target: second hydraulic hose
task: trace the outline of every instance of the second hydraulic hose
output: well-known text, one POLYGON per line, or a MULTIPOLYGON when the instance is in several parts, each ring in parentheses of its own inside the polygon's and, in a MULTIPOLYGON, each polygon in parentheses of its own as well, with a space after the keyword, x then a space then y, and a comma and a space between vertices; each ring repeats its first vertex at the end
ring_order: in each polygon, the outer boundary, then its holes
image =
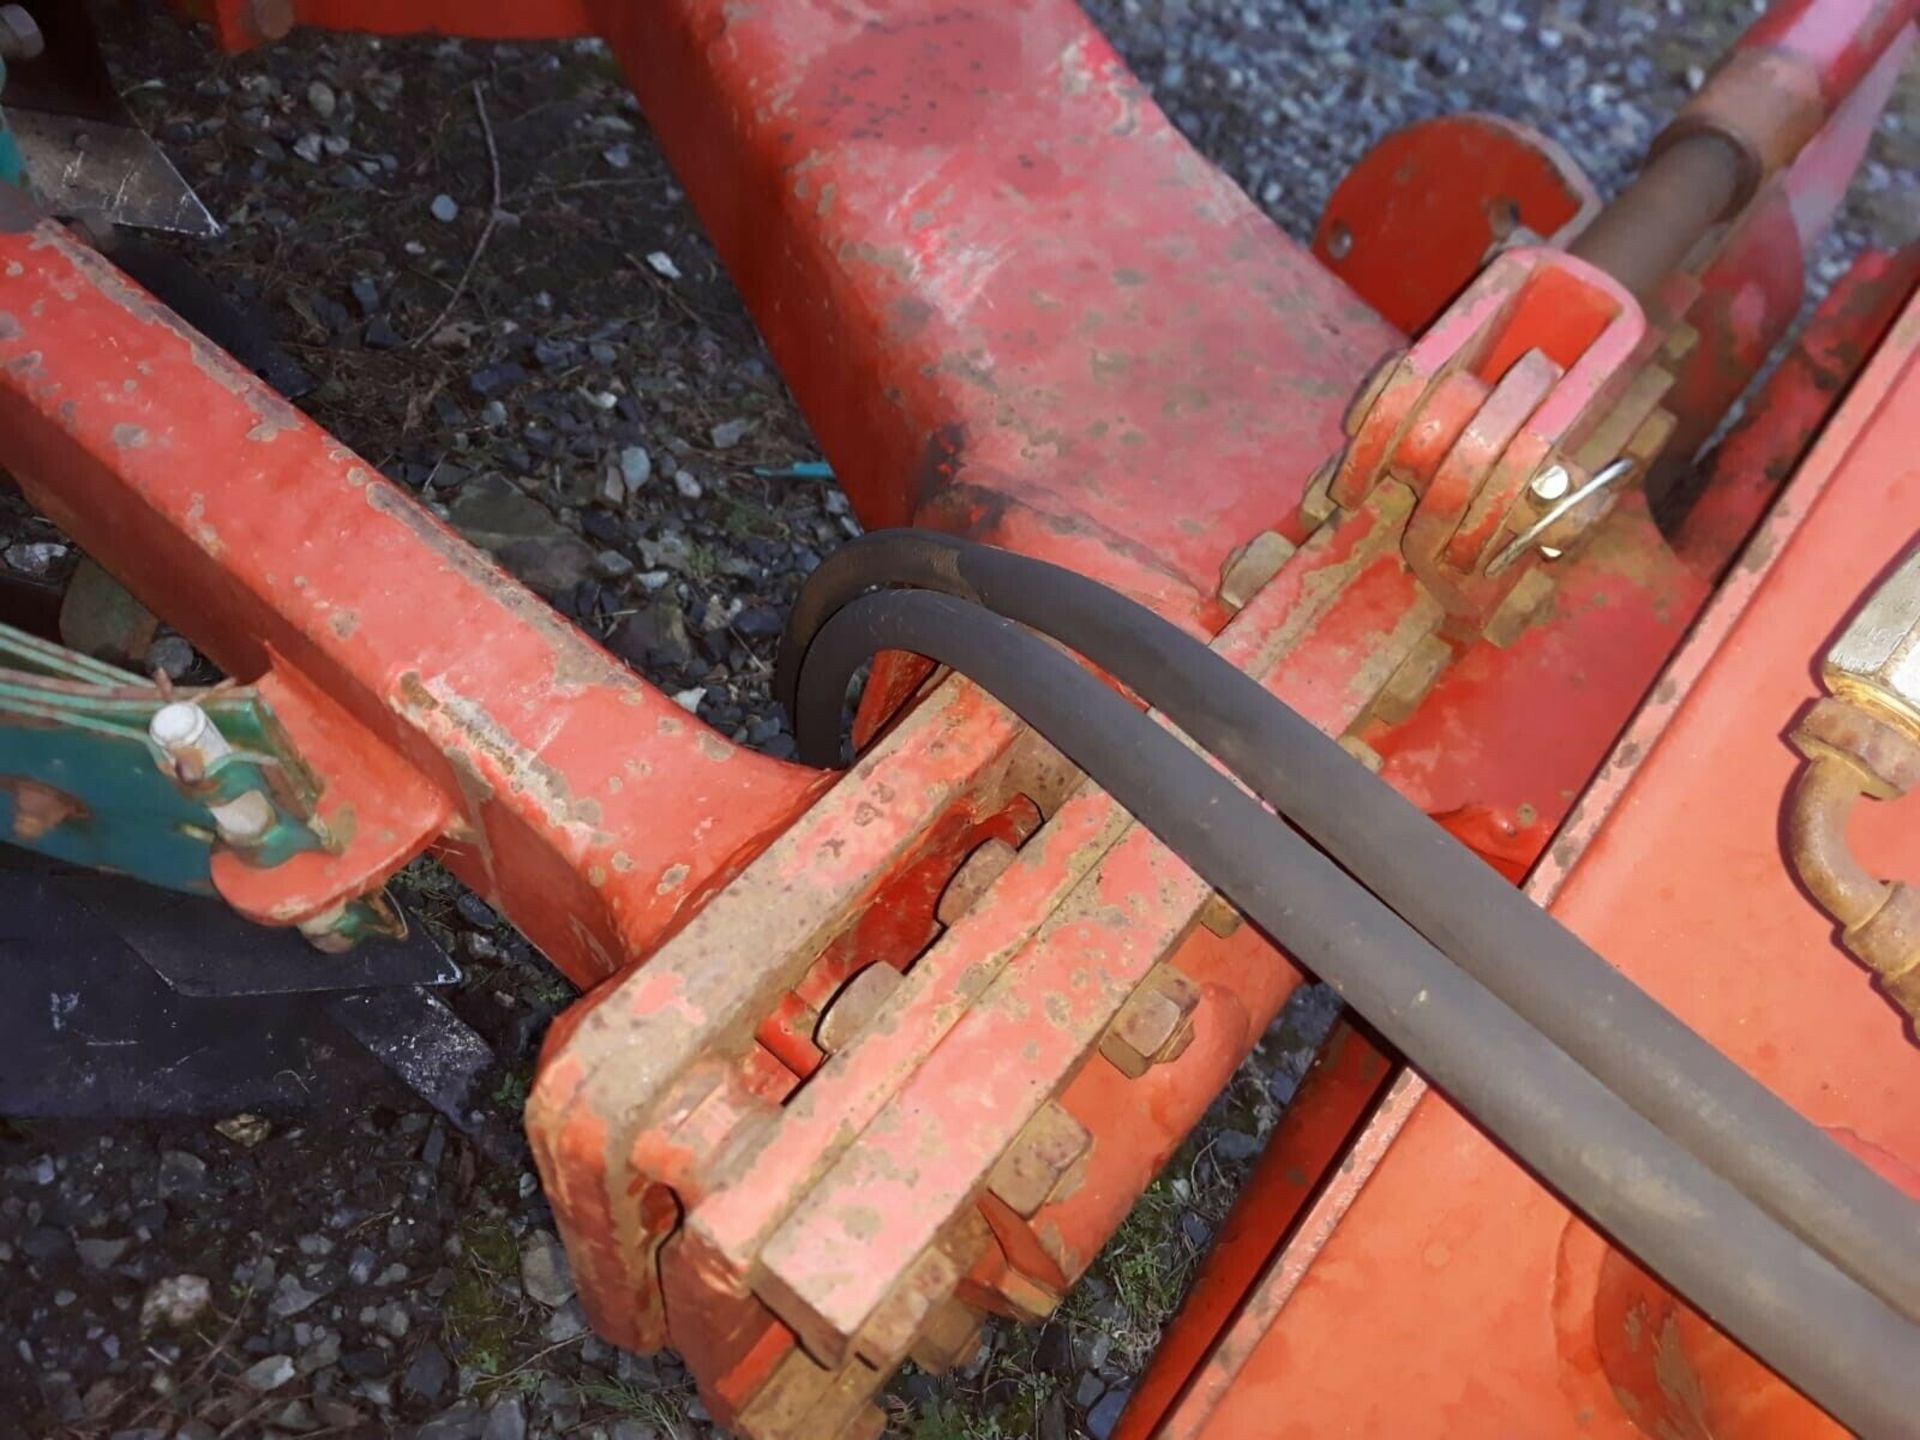
MULTIPOLYGON (((1105 586, 1057 566, 933 532, 894 529, 863 537, 831 556, 809 580, 794 609, 776 673, 776 692, 793 706, 801 662, 820 628, 841 606, 876 586, 912 585, 970 599, 1061 641, 1157 707, 1432 943, 1667 1134, 1909 1318, 1920 1321, 1920 1210, 1654 1000, 1320 731, 1193 637, 1105 586)), ((818 765, 838 762, 840 698, 816 691, 813 703, 832 712, 796 718, 803 757, 818 765)))
POLYGON ((973 678, 1038 729, 1122 805, 1360 1013, 1439 1086, 1579 1210, 1840 1421, 1866 1436, 1900 1436, 1920 1407, 1920 1332, 1683 1150, 1288 827, 1080 666, 1019 626, 968 603, 935 594, 898 592, 864 597, 839 610, 820 630, 797 673, 797 734, 808 753, 838 752, 840 709, 850 676, 874 652, 892 648, 928 656, 973 678))

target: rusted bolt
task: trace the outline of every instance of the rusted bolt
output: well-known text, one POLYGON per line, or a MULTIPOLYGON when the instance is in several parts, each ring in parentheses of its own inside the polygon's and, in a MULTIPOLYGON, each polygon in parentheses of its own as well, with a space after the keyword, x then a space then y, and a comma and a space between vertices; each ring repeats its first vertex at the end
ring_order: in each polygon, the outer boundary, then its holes
POLYGON ((1375 364, 1349 402, 1343 416, 1343 432, 1350 438, 1358 435, 1374 405, 1401 363, 1404 353, 1396 351, 1383 357, 1375 364))
POLYGON ((0 793, 10 797, 12 812, 12 838, 24 844, 34 843, 72 819, 85 817, 88 812, 83 802, 66 792, 32 778, 0 776, 0 793))
POLYGON ((1862 702, 1894 718, 1913 734, 1920 738, 1920 548, 1915 549, 1862 607, 1827 656, 1823 678, 1836 696, 1862 702))
POLYGON ((941 924, 950 926, 958 922, 1009 866, 1017 853, 1014 846, 1002 839, 994 838, 986 841, 971 852, 955 872, 942 893, 936 909, 936 917, 941 924))
POLYGON ((1190 1041, 1192 1033, 1191 1018, 1200 998, 1199 986, 1168 964, 1157 966, 1121 1008, 1101 1041, 1100 1053, 1130 1078, 1138 1078, 1155 1064, 1176 1059, 1190 1041))
POLYGON ((1214 892, 1209 895, 1198 916, 1199 923, 1210 932, 1221 938, 1228 938, 1237 932, 1244 922, 1244 918, 1237 908, 1221 894, 1214 892))
POLYGON ((1049 1099, 1023 1129, 996 1164, 988 1180, 988 1189, 1022 1218, 1030 1218, 1055 1195, 1078 1162, 1090 1151, 1093 1142, 1090 1132, 1058 1103, 1049 1099))
POLYGON ((1513 644, 1537 617, 1552 594, 1555 582, 1545 571, 1535 568, 1526 571, 1501 602, 1484 626, 1485 639, 1498 648, 1505 648, 1513 644))
POLYGON ((1018 1270, 1010 1268, 994 1280, 999 1299, 1018 1321, 1028 1324, 1036 1324, 1044 1320, 1058 1308, 1062 1297, 1060 1293, 1018 1270))
POLYGON ((1874 782, 1876 799, 1903 795, 1920 783, 1920 739, 1879 715, 1841 699, 1825 698, 1815 704, 1797 725, 1791 737, 1796 747, 1812 761, 1829 754, 1843 757, 1857 765, 1874 782))
POLYGON ((1895 884, 1893 897, 1871 923, 1874 934, 1860 937, 1861 949, 1854 949, 1853 937, 1848 937, 1849 948, 1880 971, 1882 989, 1920 1026, 1920 893, 1905 884, 1895 884), (1874 957, 1883 951, 1904 956, 1904 968, 1896 968, 1896 964, 1878 965, 1874 957))
POLYGON ((977 1354, 983 1338, 985 1314, 956 1299, 949 1299, 930 1315, 910 1348, 910 1356, 921 1369, 937 1375, 964 1366, 977 1354))
POLYGON ((928 1318, 950 1298, 963 1270, 947 1252, 937 1245, 923 1253, 875 1310, 853 1339, 853 1349, 870 1364, 889 1369, 905 1357, 928 1318))
POLYGON ((1331 494, 1331 487, 1345 451, 1324 460, 1310 478, 1301 500, 1299 513, 1302 523, 1309 529, 1316 529, 1330 518, 1338 507, 1331 494))
POLYGON ((353 949, 353 940, 340 930, 346 918, 346 904, 342 902, 322 913, 298 924, 297 929, 312 948, 327 954, 343 954, 353 949))
POLYGON ((1368 743, 1356 735, 1348 734, 1340 737, 1337 743, 1344 750, 1368 769, 1376 774, 1380 772, 1383 766, 1383 757, 1368 743))
POLYGON ((1265 531, 1234 551, 1225 564, 1219 594, 1221 601, 1237 612, 1262 588, 1273 579, 1294 555, 1297 547, 1284 536, 1275 531, 1265 531))
POLYGON ((0 5, 0 59, 15 61, 31 60, 41 55, 45 48, 44 37, 32 14, 19 4, 0 5))
POLYGON ((1335 222, 1329 230, 1327 242, 1327 251, 1330 258, 1336 262, 1343 261, 1352 251, 1354 239, 1351 229, 1345 222, 1335 222))
POLYGON ((1388 724, 1401 724, 1413 715, 1453 658, 1452 648, 1437 635, 1428 634, 1421 639, 1388 679, 1372 703, 1371 710, 1375 719, 1388 724))
MULTIPOLYGON (((155 713, 149 724, 149 739, 167 756, 175 778, 189 785, 198 784, 209 772, 213 763, 232 754, 232 747, 200 706, 188 700, 167 704, 155 713)), ((214 803, 208 806, 221 836, 228 844, 244 848, 257 842, 273 827, 276 812, 266 794, 252 789, 231 800, 214 803)))
POLYGON ((892 966, 883 962, 869 965, 846 982, 829 1003, 815 1030, 815 1043, 828 1055, 842 1050, 867 1026, 874 1016, 899 987, 905 977, 892 966))
POLYGON ((245 10, 248 25, 257 39, 269 41, 283 39, 292 29, 296 18, 293 0, 251 0, 245 10))

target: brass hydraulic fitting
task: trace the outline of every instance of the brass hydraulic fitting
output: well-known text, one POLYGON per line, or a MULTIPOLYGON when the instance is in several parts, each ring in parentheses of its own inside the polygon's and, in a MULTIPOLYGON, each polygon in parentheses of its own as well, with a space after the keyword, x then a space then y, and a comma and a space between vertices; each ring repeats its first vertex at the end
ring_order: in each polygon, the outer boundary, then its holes
POLYGON ((1792 741, 1807 760, 1790 797, 1786 825, 1789 855, 1804 885, 1817 903, 1840 923, 1842 945, 1876 972, 1885 991, 1911 1017, 1920 1022, 1920 888, 1903 881, 1885 882, 1865 869, 1851 851, 1846 834, 1847 821, 1858 800, 1902 797, 1920 783, 1920 549, 1915 550, 1864 606, 1829 653, 1822 674, 1832 697, 1818 701, 1791 734, 1792 741))

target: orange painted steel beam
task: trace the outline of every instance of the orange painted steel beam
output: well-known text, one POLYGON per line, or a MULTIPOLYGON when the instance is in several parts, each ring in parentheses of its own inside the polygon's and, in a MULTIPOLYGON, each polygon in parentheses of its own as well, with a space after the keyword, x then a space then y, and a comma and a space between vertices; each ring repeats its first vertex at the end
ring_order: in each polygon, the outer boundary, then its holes
MULTIPOLYGON (((570 977, 587 986, 646 951, 802 809, 822 783, 813 773, 738 749, 648 686, 65 230, 0 196, 0 416, 10 471, 40 510, 237 679, 258 681, 333 779, 323 816, 343 793, 362 792, 357 811, 333 815, 333 831, 374 852, 348 888, 370 890, 431 842, 466 882, 504 911, 570 977)), ((318 906, 313 869, 332 858, 245 876, 252 913, 285 923, 318 906)))
MULTIPOLYGON (((0 228, 0 412, 34 501, 233 672, 322 706, 399 811, 358 867, 369 884, 427 839, 593 994, 553 1028, 528 1116, 531 1139, 595 1325, 625 1345, 680 1347, 716 1417, 757 1438, 873 1434, 871 1394, 903 1356, 951 1364, 985 1312, 1037 1317, 1076 1279, 1298 980, 1282 956, 1217 910, 1189 871, 970 685, 935 684, 835 783, 735 750, 646 687, 57 229, 18 215, 0 228), (1153 991, 1181 997, 1180 1024, 1145 1067, 1120 1047, 1130 1009, 1153 991), (1020 844, 1013 862, 964 913, 941 913, 948 884, 986 839, 1020 844), (460 616, 459 632, 423 634, 419 614, 460 616), (826 1024, 861 986, 858 1014, 826 1024)), ((610 43, 865 523, 940 526, 1075 566, 1201 633, 1314 721, 1381 756, 1387 778, 1512 861, 1545 843, 1710 594, 1630 495, 1546 577, 1532 558, 1494 584, 1474 568, 1510 532, 1533 464, 1613 417, 1653 418, 1658 389, 1638 386, 1668 323, 1593 268, 1543 250, 1509 252, 1418 350, 1438 399, 1419 434, 1355 427, 1362 452, 1408 443, 1407 470, 1350 465, 1342 514, 1315 528, 1297 518, 1312 472, 1345 442, 1341 413, 1372 361, 1401 338, 1195 155, 1067 0, 1004 4, 580 3, 610 43), (1305 543, 1237 615, 1216 592, 1241 545, 1276 528, 1305 543)), ((1403 1076, 1350 1154, 1365 1173, 1418 1108, 1419 1085, 1403 1076)), ((1798 271, 1799 228, 1755 229, 1754 273, 1798 271)), ((573 21, 571 7, 468 10, 477 28, 573 21)), ((437 25, 451 6, 389 9, 382 26, 437 25)), ((919 675, 877 678, 873 693, 903 701, 919 675)), ((311 0, 311 15, 350 21, 352 0, 311 0)), ((1336 1182, 1304 1222, 1324 1239, 1336 1182)))

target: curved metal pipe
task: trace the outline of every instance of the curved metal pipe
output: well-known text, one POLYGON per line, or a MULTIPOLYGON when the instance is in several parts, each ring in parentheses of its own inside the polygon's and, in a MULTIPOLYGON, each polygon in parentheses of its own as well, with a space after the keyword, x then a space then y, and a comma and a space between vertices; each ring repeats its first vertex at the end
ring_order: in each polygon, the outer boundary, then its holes
POLYGON ((1625 190, 1601 210, 1569 247, 1571 253, 1609 274, 1644 302, 1650 299, 1667 276, 1680 267, 1702 238, 1736 208, 1749 164, 1737 146, 1719 134, 1703 130, 1680 138, 1653 156, 1625 190))
POLYGON ((1855 857, 1847 837, 1847 825, 1857 802, 1866 796, 1873 782, 1852 763, 1841 756, 1827 754, 1808 761, 1795 784, 1787 812, 1787 838, 1789 854, 1799 876, 1818 904, 1849 930, 1876 915, 1892 894, 1892 886, 1875 878, 1855 857))

